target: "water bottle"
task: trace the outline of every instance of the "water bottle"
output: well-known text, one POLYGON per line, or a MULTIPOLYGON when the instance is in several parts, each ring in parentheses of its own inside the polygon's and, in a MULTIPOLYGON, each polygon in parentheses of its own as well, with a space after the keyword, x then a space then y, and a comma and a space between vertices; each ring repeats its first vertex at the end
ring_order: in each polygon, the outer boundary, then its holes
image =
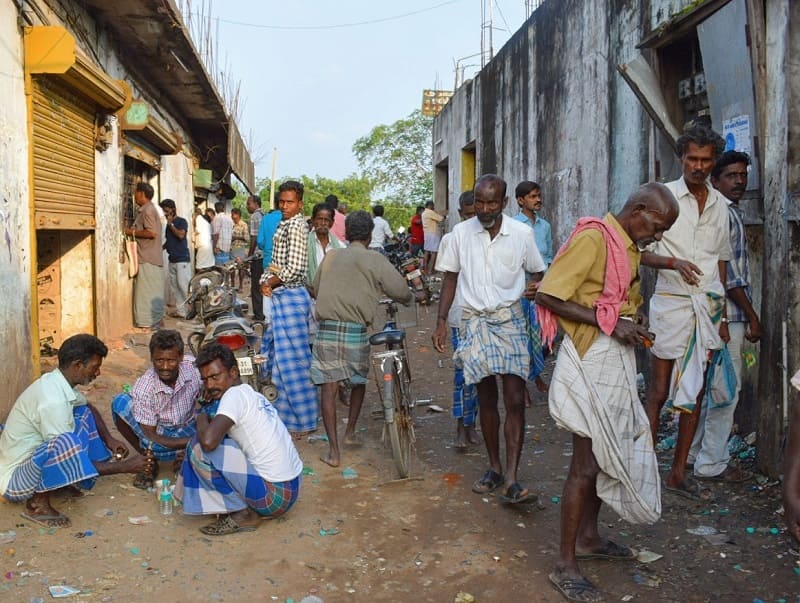
POLYGON ((167 489, 160 492, 159 496, 160 512, 161 515, 171 515, 173 512, 173 499, 171 491, 167 489))

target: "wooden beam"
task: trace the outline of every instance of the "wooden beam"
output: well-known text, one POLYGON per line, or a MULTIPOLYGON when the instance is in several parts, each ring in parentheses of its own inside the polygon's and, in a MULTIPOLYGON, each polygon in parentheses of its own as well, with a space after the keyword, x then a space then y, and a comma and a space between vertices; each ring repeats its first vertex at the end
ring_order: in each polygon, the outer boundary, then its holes
MULTIPOLYGON (((765 115, 763 148, 764 166, 764 228, 763 283, 787 283, 789 233, 787 220, 788 190, 788 91, 786 77, 789 37, 789 0, 770 0, 766 2, 765 21, 766 42, 765 65, 765 115)), ((757 417, 757 446, 756 467, 763 473, 775 478, 780 472, 780 458, 784 411, 784 389, 787 377, 783 356, 784 333, 788 307, 788 290, 781 285, 770 288, 770 294, 762 296, 761 317, 762 332, 757 417)))

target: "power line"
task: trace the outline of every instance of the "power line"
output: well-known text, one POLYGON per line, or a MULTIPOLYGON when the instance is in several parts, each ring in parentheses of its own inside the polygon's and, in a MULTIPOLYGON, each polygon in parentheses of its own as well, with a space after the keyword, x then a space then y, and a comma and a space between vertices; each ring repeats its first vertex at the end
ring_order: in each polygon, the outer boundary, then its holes
POLYGON ((232 25, 248 27, 259 29, 301 31, 302 30, 326 30, 346 28, 375 24, 402 19, 434 10, 444 6, 460 2, 462 0, 449 0, 426 8, 393 16, 357 22, 326 25, 268 25, 237 21, 215 17, 216 21, 232 25))
POLYGON ((513 33, 505 17, 499 4, 499 1, 495 0, 495 6, 496 6, 501 17, 506 26, 506 30, 509 34, 513 33))

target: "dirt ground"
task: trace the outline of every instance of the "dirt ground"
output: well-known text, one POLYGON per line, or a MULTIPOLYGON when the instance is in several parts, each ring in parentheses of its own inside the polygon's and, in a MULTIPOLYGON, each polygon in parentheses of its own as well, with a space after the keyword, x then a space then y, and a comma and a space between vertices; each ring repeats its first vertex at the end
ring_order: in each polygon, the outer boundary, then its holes
MULTIPOLYGON (((342 466, 334 470, 318 460, 327 445, 321 441, 301 441, 298 447, 307 471, 299 503, 281 520, 263 523, 256 532, 210 539, 197 530, 209 520, 176 514, 161 517, 155 495, 131 487, 131 476, 104 477, 83 499, 63 498, 54 503, 72 519, 72 528, 51 532, 20 518, 20 505, 0 503, 0 532, 16 531, 16 541, 0 546, 0 599, 10 601, 49 600, 48 585, 66 584, 82 591, 72 599, 109 602, 164 600, 181 601, 297 601, 314 594, 327 603, 342 601, 452 602, 459 592, 471 593, 478 602, 534 601, 547 603, 563 600, 546 579, 558 553, 559 500, 571 453, 568 434, 555 428, 547 412, 546 397, 532 389, 533 405, 528 414, 520 481, 540 494, 538 503, 508 508, 492 496, 473 495, 469 486, 488 466, 482 446, 461 454, 451 447, 455 421, 450 417, 452 366, 449 358, 437 355, 429 343, 436 309, 421 309, 418 326, 408 330, 417 398, 428 399, 448 412, 432 412, 427 405, 418 408, 416 419, 417 449, 411 480, 396 481, 390 454, 380 442, 381 423, 369 417, 378 392, 370 387, 361 422, 366 445, 359 449, 344 449, 342 466), (149 515, 150 524, 132 526, 128 517, 149 515), (358 477, 345 480, 342 469, 353 468, 358 477)), ((605 510, 602 516, 605 531, 627 545, 664 555, 652 563, 591 561, 582 564, 587 576, 602 588, 607 601, 800 601, 800 552, 792 546, 783 528, 778 484, 714 487, 718 502, 700 505, 665 493, 663 519, 653 526, 631 526, 605 510), (686 531, 702 526, 718 530, 715 543, 686 531)), ((86 391, 89 398, 107 413, 111 397, 148 367, 147 334, 135 334, 113 343, 98 380, 86 391)), ((176 323, 187 334, 192 325, 176 323)), ((160 477, 174 477, 164 468, 160 477)))

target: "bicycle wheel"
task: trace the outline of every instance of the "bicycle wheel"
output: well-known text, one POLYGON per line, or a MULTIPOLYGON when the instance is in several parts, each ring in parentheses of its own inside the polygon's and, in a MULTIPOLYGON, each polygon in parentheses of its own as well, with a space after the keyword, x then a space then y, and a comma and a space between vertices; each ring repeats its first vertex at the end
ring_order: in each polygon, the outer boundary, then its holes
POLYGON ((398 473, 401 478, 408 477, 410 467, 411 453, 415 441, 410 399, 410 384, 407 379, 405 371, 394 372, 392 397, 393 395, 394 417, 393 421, 386 424, 393 456, 398 473))

